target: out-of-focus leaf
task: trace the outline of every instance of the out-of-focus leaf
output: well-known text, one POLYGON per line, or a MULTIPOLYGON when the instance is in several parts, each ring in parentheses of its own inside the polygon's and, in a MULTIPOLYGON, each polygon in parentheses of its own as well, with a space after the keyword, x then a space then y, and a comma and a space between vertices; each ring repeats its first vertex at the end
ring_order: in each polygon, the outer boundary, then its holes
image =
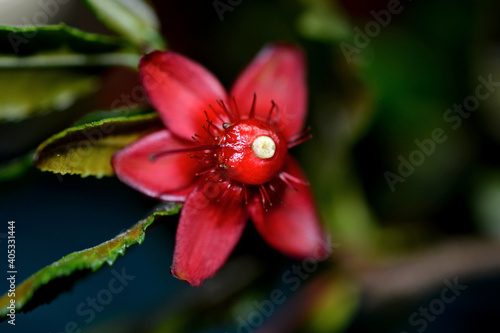
POLYGON ((21 56, 32 55, 36 53, 52 51, 62 51, 83 54, 91 54, 116 52, 126 47, 126 42, 120 38, 84 32, 61 23, 58 25, 34 26, 13 27, 11 26, 0 26, 0 54, 21 56))
POLYGON ((138 54, 121 52, 131 47, 124 39, 89 33, 69 27, 64 24, 57 25, 16 27, 6 26, 0 26, 0 68, 3 72, 0 76, 0 88, 3 92, 0 96, 0 121, 19 121, 31 116, 43 114, 48 112, 66 109, 78 100, 96 90, 97 84, 96 71, 90 69, 85 72, 74 70, 63 70, 57 67, 78 67, 85 66, 89 67, 119 65, 136 68, 139 58, 138 54))
POLYGON ((0 121, 18 121, 28 117, 54 111, 64 110, 73 104, 80 98, 94 91, 97 87, 97 78, 88 74, 77 71, 54 70, 42 69, 22 69, 17 70, 10 69, 2 70, 0 77, 0 88, 2 92, 0 95, 0 121))
POLYGON ((328 283, 322 291, 321 295, 315 303, 311 312, 308 324, 306 325, 307 329, 305 331, 309 332, 326 333, 343 332, 359 307, 360 301, 360 288, 353 280, 346 277, 336 276, 337 277, 327 279, 328 283))
POLYGON ((321 0, 301 0, 302 3, 305 9, 298 21, 298 29, 305 37, 317 40, 333 42, 346 39, 353 35, 352 30, 347 20, 335 1, 321 0))
POLYGON ((326 221, 331 229, 336 241, 341 242, 345 248, 354 248, 360 252, 365 251, 366 253, 373 251, 374 243, 378 228, 367 203, 358 184, 352 177, 346 176, 345 180, 342 184, 338 184, 338 191, 330 200, 328 205, 324 209, 327 216, 326 221))
MULTIPOLYGON (((498 144, 500 141, 500 112, 498 112, 500 105, 500 95, 495 90, 481 105, 478 111, 478 116, 485 133, 498 144)), ((500 63, 498 60, 500 56, 500 50, 497 43, 487 43, 488 46, 479 49, 475 51, 478 59, 477 69, 474 70, 474 73, 481 73, 480 76, 487 80, 489 75, 496 80, 500 77, 500 63)))
MULTIPOLYGON (((16 288, 15 306, 16 312, 20 312, 30 302, 36 302, 36 291, 45 285, 56 279, 68 278, 73 274, 84 271, 89 271, 93 272, 99 269, 105 263, 111 266, 119 255, 124 255, 126 249, 135 244, 140 244, 144 241, 145 235, 145 230, 158 218, 162 216, 173 215, 178 213, 181 205, 177 204, 173 204, 157 212, 136 224, 131 228, 112 239, 94 247, 85 250, 72 253, 55 262, 50 265, 43 268, 28 278, 16 288)), ((6 294, 0 298, 0 319, 5 320, 9 310, 7 307, 10 303, 11 298, 6 294)), ((34 306, 29 305, 30 309, 34 306)))
MULTIPOLYGON (((281 289, 274 289, 271 295, 276 294, 276 291, 281 291, 282 298, 270 297, 264 301, 256 299, 253 303, 253 309, 249 314, 238 317, 244 320, 238 320, 240 327, 255 327, 255 333, 281 332, 326 332, 330 333, 343 332, 359 306, 360 289, 355 280, 337 274, 328 273, 313 278, 291 294, 285 294, 281 289), (271 316, 261 325, 254 325, 253 314, 259 310, 261 315, 271 316), (272 304, 279 300, 280 304, 272 304)), ((311 275, 305 275, 307 280, 311 275)))
POLYGON ((11 180, 19 177, 23 175, 32 165, 32 155, 31 153, 24 156, 15 159, 6 163, 0 164, 0 182, 11 180))
POLYGON ((83 0, 95 13, 99 19, 111 29, 129 40, 144 51, 147 52, 156 49, 163 49, 166 47, 165 42, 159 32, 159 21, 153 9, 147 3, 142 0, 83 0))
POLYGON ((404 29, 394 29, 391 25, 360 51, 364 62, 360 66, 362 76, 377 100, 373 130, 361 145, 363 153, 358 155, 358 164, 371 166, 364 171, 365 180, 371 181, 365 185, 366 192, 382 217, 389 213, 393 220, 411 220, 422 214, 428 214, 436 207, 446 202, 474 154, 474 137, 467 137, 468 124, 457 129, 446 112, 465 97, 456 87, 461 80, 457 80, 451 53, 436 52, 436 46, 429 44, 429 40, 406 33, 404 29), (394 52, 394 45, 398 45, 398 51, 394 52), (428 148, 421 148, 424 143, 428 148))
POLYGON ((41 54, 23 57, 11 56, 0 56, 0 68, 36 68, 81 67, 94 67, 117 66, 124 66, 132 69, 136 69, 140 58, 140 54, 117 52, 112 53, 98 54, 91 54, 87 55, 83 54, 56 53, 48 54, 41 54))
POLYGON ((0 68, 13 68, 94 66, 125 66, 136 68, 140 56, 130 43, 121 38, 85 32, 62 24, 56 25, 15 27, 9 26, 0 26, 0 68))
POLYGON ((40 170, 63 174, 77 174, 85 177, 90 175, 98 177, 111 176, 114 172, 110 163, 112 155, 119 149, 135 141, 147 133, 163 126, 156 113, 150 114, 111 118, 69 128, 53 136, 42 143, 37 149, 34 159, 34 163, 40 170))
POLYGON ((476 222, 481 232, 485 235, 500 238, 500 173, 496 170, 490 170, 486 172, 484 171, 476 173, 479 175, 475 177, 474 188, 472 199, 473 209, 476 222))

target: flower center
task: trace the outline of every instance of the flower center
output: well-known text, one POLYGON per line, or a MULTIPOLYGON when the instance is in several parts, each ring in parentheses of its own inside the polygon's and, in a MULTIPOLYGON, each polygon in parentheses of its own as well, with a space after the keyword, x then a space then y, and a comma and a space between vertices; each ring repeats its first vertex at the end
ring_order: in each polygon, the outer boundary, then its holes
POLYGON ((259 136, 254 140, 252 145, 252 149, 256 156, 263 159, 267 159, 273 157, 276 151, 276 146, 274 141, 268 136, 259 136))
POLYGON ((218 158, 219 166, 224 171, 233 179, 245 184, 256 185, 260 185, 270 181, 282 170, 287 154, 287 145, 286 140, 281 133, 274 126, 262 121, 253 119, 241 120, 228 127, 221 138, 220 147, 218 158))

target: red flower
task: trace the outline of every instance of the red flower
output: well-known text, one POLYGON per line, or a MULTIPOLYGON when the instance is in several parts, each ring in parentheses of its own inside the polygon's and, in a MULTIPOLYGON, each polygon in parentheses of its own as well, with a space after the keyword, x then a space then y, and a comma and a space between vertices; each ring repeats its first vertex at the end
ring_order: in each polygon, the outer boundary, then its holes
POLYGON ((304 57, 300 49, 287 45, 273 45, 264 49, 238 78, 228 95, 215 77, 200 65, 176 53, 155 51, 143 57, 139 65, 141 81, 152 103, 157 109, 167 128, 150 134, 115 154, 112 163, 118 177, 128 185, 148 195, 162 200, 184 202, 176 237, 172 274, 198 287, 206 278, 213 276, 226 260, 238 241, 249 217, 253 220, 257 230, 270 245, 290 256, 300 258, 324 256, 326 251, 325 239, 320 226, 315 204, 304 174, 296 162, 288 153, 288 149, 310 138, 303 130, 307 98, 304 57))

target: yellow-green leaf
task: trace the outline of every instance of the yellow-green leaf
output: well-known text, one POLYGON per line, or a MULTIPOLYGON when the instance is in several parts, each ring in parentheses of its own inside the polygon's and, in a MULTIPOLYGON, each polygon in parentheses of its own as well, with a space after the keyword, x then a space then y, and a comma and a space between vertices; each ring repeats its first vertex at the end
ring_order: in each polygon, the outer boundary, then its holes
POLYGON ((108 0, 104 1, 100 0, 83 0, 95 13, 99 19, 111 29, 128 39, 135 45, 147 52, 156 49, 164 49, 166 46, 164 40, 159 32, 159 21, 153 9, 144 0, 108 0))
POLYGON ((3 69, 0 78, 0 88, 2 92, 0 95, 0 121, 19 121, 31 116, 42 114, 53 111, 58 111, 66 109, 73 104, 79 99, 95 91, 98 87, 98 81, 96 77, 80 71, 72 71, 57 69, 3 69))
POLYGON ((34 163, 40 170, 63 174, 77 174, 85 177, 90 175, 98 177, 114 175, 110 162, 112 156, 116 151, 137 140, 142 136, 150 132, 161 128, 162 124, 156 113, 148 114, 111 118, 69 128, 53 136, 45 141, 38 147, 34 157, 34 163))

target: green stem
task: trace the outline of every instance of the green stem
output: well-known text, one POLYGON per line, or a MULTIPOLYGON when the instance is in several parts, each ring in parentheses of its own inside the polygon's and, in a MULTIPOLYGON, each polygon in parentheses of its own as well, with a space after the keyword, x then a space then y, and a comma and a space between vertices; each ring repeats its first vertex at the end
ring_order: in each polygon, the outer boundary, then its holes
POLYGON ((102 54, 89 55, 77 54, 45 55, 39 55, 27 57, 22 57, 6 56, 0 57, 0 68, 26 68, 49 67, 69 67, 92 66, 123 66, 136 69, 139 61, 140 55, 133 53, 104 53, 102 54))

